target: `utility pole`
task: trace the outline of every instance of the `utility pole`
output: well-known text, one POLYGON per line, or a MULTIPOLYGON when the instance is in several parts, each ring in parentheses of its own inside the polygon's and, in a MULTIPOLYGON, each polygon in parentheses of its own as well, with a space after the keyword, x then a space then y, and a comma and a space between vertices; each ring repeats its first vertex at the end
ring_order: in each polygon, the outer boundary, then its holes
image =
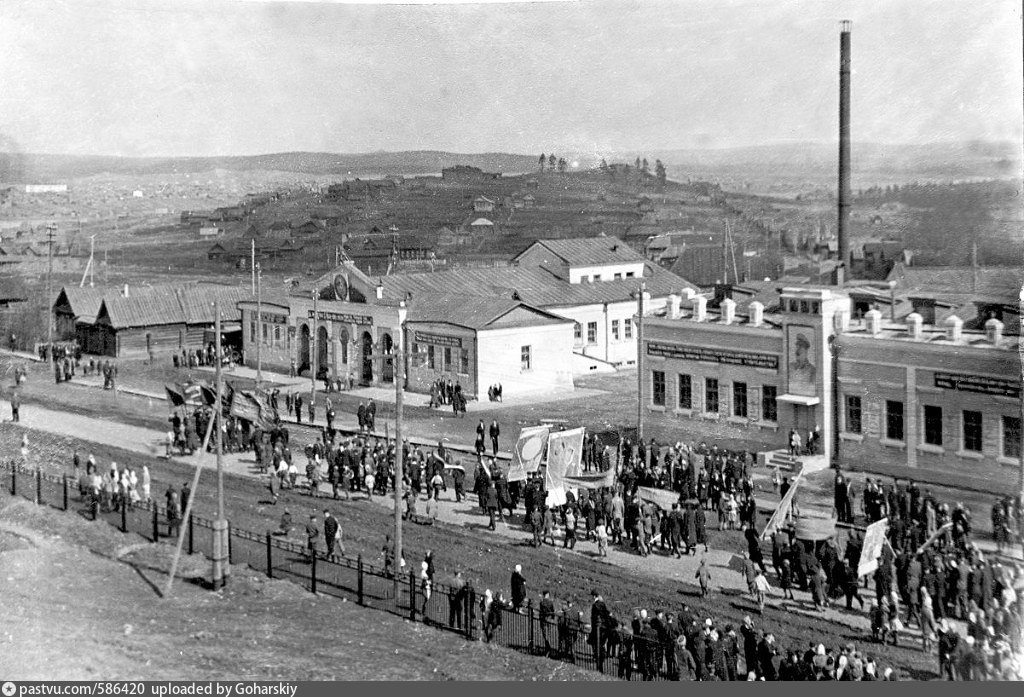
POLYGON ((216 432, 217 501, 218 509, 217 518, 214 522, 213 587, 217 588, 226 585, 230 570, 228 560, 229 541, 228 536, 228 523, 225 517, 222 453, 223 449, 222 436, 222 379, 221 315, 218 300, 214 303, 215 319, 215 349, 216 411, 214 415, 216 432))
POLYGON ((641 280, 637 298, 638 302, 637 329, 637 361, 638 383, 637 416, 637 444, 643 439, 642 423, 642 419, 644 404, 644 384, 645 378, 643 364, 643 350, 644 350, 642 338, 643 327, 645 282, 641 280))
POLYGON ((251 258, 252 280, 252 291, 254 295, 256 292, 256 273, 257 275, 256 266, 255 242, 255 238, 252 238, 251 243, 251 258))
POLYGON ((256 343, 256 379, 257 389, 261 386, 262 381, 261 362, 262 326, 261 297, 261 269, 258 264, 254 268, 256 283, 256 322, 257 330, 255 339, 256 343))
POLYGON ((90 287, 93 287, 94 283, 93 269, 94 257, 94 246, 95 234, 90 237, 90 256, 85 270, 83 273, 82 281, 80 283, 80 287, 84 287, 86 278, 90 278, 90 287))
POLYGON ((399 322, 393 360, 396 397, 395 453, 394 509, 394 523, 395 565, 396 569, 395 580, 396 600, 398 596, 398 587, 400 580, 401 561, 403 557, 402 544, 402 491, 404 478, 403 467, 403 443, 402 439, 404 403, 404 377, 405 373, 404 360, 404 326, 406 315, 406 306, 404 301, 400 301, 398 315, 399 322))
POLYGON ((47 339, 47 356, 48 362, 52 364, 53 359, 52 332, 53 334, 52 287, 53 256, 52 252, 54 236, 57 227, 54 223, 47 226, 48 234, 48 265, 46 289, 47 339))
POLYGON ((316 383, 316 375, 318 371, 318 349, 317 345, 318 325, 318 289, 314 288, 312 292, 313 298, 314 318, 310 344, 311 345, 310 368, 311 385, 310 404, 313 405, 315 399, 316 383))

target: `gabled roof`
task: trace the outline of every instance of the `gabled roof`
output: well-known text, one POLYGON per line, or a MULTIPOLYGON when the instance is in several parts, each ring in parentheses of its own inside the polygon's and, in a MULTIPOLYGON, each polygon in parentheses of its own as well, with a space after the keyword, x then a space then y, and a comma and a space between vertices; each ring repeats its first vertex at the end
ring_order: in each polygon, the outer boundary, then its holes
POLYGON ((238 301, 251 297, 251 292, 243 288, 205 284, 178 284, 129 288, 129 297, 124 297, 115 290, 107 290, 96 316, 97 323, 108 324, 115 329, 176 324, 213 324, 216 320, 213 303, 218 301, 223 321, 239 321, 238 301))
POLYGON ((1006 299, 1011 302, 1017 301, 1024 279, 1024 267, 980 267, 975 270, 971 266, 951 267, 932 267, 910 266, 897 263, 886 280, 896 281, 898 290, 902 294, 926 292, 954 297, 967 296, 992 296, 1006 299), (975 285, 975 274, 978 281, 975 285))
POLYGON ((510 298, 492 297, 450 297, 443 299, 432 299, 428 302, 414 303, 409 307, 408 322, 441 322, 476 330, 491 328, 498 323, 501 327, 534 326, 541 324, 564 324, 572 321, 510 298), (502 318, 508 317, 516 308, 524 308, 529 318, 523 317, 501 323, 502 318))
POLYGON ((95 321, 100 309, 104 295, 111 292, 109 289, 87 288, 81 288, 65 286, 61 289, 53 305, 54 309, 61 307, 65 307, 73 314, 77 321, 90 322, 95 321))
POLYGON ((538 240, 512 260, 517 261, 530 250, 540 246, 546 249, 570 266, 587 266, 644 261, 644 257, 616 237, 600 237, 548 240, 538 240))
MULTIPOLYGON (((444 299, 450 297, 501 297, 510 300, 516 292, 522 302, 541 308, 558 308, 628 301, 635 297, 640 278, 572 284, 543 267, 508 266, 493 268, 461 268, 427 273, 393 274, 382 278, 385 300, 394 301, 403 299, 411 292, 414 303, 420 298, 444 299)), ((643 281, 652 297, 664 297, 673 293, 679 293, 685 288, 698 289, 694 285, 649 261, 644 267, 643 281)))

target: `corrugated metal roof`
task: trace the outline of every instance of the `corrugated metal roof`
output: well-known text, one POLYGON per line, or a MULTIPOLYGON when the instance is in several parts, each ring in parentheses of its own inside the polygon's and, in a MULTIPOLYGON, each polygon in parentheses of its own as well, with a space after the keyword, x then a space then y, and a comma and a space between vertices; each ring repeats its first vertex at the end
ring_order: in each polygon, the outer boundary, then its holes
POLYGON ((173 324, 211 324, 215 322, 213 302, 219 301, 223 321, 237 321, 241 318, 237 302, 251 297, 251 292, 242 288, 206 284, 194 285, 179 285, 131 287, 127 298, 114 292, 104 297, 96 318, 116 329, 173 324))
POLYGON ((918 291, 924 291, 936 294, 994 296, 1013 302, 1017 300, 1024 280, 1024 269, 1017 267, 980 267, 976 270, 977 284, 974 283, 975 271, 972 267, 920 267, 897 264, 887 279, 896 281, 901 294, 918 291))
MULTIPOLYGON (((639 278, 576 284, 571 284, 543 268, 513 267, 491 268, 461 268, 430 273, 396 274, 382 277, 385 299, 395 301, 403 299, 412 292, 414 303, 417 298, 474 297, 502 297, 511 299, 516 291, 521 301, 538 308, 552 308, 626 301, 631 300, 638 287, 639 278)), ((645 265, 644 279, 647 291, 654 297, 663 297, 673 293, 679 293, 685 288, 697 289, 695 285, 648 261, 645 265)))
POLYGON ((571 266, 584 266, 642 261, 644 257, 615 236, 606 236, 601 237, 546 240, 539 240, 530 246, 540 245, 546 248, 571 266))
POLYGON ((530 312, 535 319, 528 322, 507 323, 501 326, 535 326, 541 324, 556 324, 572 322, 570 320, 556 316, 522 302, 500 297, 449 297, 441 299, 434 299, 421 305, 413 304, 409 309, 408 322, 443 322, 476 330, 486 329, 517 308, 523 308, 530 312))

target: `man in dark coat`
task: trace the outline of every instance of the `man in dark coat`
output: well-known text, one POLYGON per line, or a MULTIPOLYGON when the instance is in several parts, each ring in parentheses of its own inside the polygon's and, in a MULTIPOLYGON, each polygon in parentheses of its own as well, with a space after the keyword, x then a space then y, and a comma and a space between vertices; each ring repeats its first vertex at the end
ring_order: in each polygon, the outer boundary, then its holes
POLYGON ((752 624, 752 620, 749 616, 745 616, 740 630, 740 634, 742 638, 745 663, 747 673, 753 671, 758 673, 758 642, 757 633, 752 624))
POLYGON ((334 555, 338 545, 338 535, 340 526, 336 518, 333 517, 329 511, 324 510, 324 522, 323 527, 326 546, 326 556, 330 557, 334 555))
POLYGON ((488 431, 491 441, 493 454, 496 458, 498 450, 498 444, 500 432, 500 428, 495 418, 490 425, 488 431))
POLYGON ((774 643, 774 635, 767 632, 758 645, 758 656, 759 676, 768 681, 774 681, 777 677, 774 658, 777 653, 777 649, 774 643))
POLYGON ((707 553, 708 550, 705 513, 702 507, 698 506, 694 510, 695 545, 703 544, 707 553))
POLYGON ((526 600, 527 594, 526 581, 524 577, 521 573, 522 569, 521 565, 516 565, 511 576, 511 597, 513 609, 517 612, 520 612, 523 604, 526 600))
POLYGON ((605 654, 605 650, 608 640, 611 623, 611 615, 601 595, 594 589, 591 593, 592 598, 591 617, 591 630, 589 642, 594 649, 598 671, 602 671, 605 654))
POLYGON ((545 590, 539 603, 539 617, 546 655, 549 657, 553 654, 552 639, 555 626, 555 620, 556 610, 549 591, 545 590))
POLYGON ((320 530, 317 524, 317 520, 315 514, 310 516, 309 521, 306 526, 307 544, 307 552, 310 562, 316 554, 317 539, 320 535, 320 530))

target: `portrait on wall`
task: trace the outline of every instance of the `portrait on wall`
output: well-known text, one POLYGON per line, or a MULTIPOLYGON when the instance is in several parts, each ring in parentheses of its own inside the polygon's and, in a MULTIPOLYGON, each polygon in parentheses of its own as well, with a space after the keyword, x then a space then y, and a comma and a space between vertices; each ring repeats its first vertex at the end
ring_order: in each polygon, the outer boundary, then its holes
POLYGON ((820 364, 817 353, 814 348, 814 332, 812 328, 799 326, 789 326, 787 333, 788 393, 805 396, 817 396, 817 381, 820 364))

